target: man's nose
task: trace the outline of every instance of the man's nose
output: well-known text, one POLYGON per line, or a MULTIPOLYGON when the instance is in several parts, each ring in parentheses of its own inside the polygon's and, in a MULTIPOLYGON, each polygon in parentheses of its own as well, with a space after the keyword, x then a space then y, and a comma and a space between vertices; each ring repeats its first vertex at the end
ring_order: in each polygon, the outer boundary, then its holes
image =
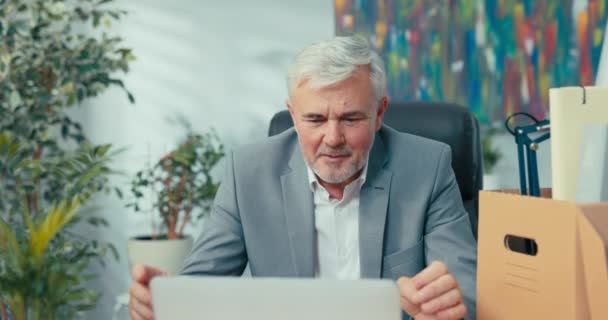
POLYGON ((327 121, 326 132, 325 131, 324 141, 327 145, 333 147, 342 145, 344 142, 344 136, 341 124, 339 120, 332 119, 327 121))

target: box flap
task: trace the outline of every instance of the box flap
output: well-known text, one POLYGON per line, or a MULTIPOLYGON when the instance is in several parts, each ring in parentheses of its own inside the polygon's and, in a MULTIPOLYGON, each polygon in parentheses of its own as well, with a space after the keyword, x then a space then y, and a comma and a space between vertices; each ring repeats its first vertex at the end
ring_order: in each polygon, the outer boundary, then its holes
POLYGON ((576 218, 579 208, 572 203, 547 199, 492 192, 481 191, 480 194, 478 258, 478 319, 577 319, 580 314, 576 307, 576 218), (529 255, 508 249, 504 239, 509 235, 534 240, 537 246, 536 256, 529 255))
POLYGON ((608 295, 608 203, 602 203, 600 204, 580 205, 581 213, 578 217, 578 231, 581 247, 584 273, 587 301, 592 319, 608 319, 608 305, 605 300, 608 295))

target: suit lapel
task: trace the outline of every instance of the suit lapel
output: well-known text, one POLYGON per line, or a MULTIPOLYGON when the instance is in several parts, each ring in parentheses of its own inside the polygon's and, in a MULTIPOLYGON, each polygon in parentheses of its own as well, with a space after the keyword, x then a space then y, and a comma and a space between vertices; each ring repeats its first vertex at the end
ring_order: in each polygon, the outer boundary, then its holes
POLYGON ((289 164, 291 170, 281 176, 283 205, 291 248, 292 260, 294 263, 295 274, 300 277, 314 277, 314 264, 316 260, 314 252, 315 245, 314 230, 314 202, 313 195, 309 188, 306 168, 301 150, 296 145, 289 164))
POLYGON ((381 275, 383 253, 384 235, 391 179, 393 173, 383 168, 386 162, 387 157, 384 144, 380 136, 376 135, 374 144, 370 153, 367 177, 360 194, 359 217, 359 238, 360 256, 361 278, 379 278, 381 275))
MULTIPOLYGON (((361 190, 359 210, 359 237, 361 278, 379 278, 381 273, 383 253, 384 233, 392 173, 384 168, 387 158, 385 146, 380 136, 377 134, 370 155, 366 181, 361 190)), ((291 248, 295 274, 300 277, 313 277, 315 261, 314 200, 313 195, 309 188, 305 162, 300 147, 296 146, 289 163, 290 169, 281 177, 283 205, 291 248)))

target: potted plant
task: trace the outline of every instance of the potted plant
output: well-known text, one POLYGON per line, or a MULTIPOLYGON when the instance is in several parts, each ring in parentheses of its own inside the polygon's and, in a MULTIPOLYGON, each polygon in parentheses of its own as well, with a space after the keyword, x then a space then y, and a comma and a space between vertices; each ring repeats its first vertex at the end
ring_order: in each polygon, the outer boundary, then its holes
MULTIPOLYGON (((10 228, 20 249, 24 249, 32 240, 33 232, 27 216, 31 216, 33 226, 40 224, 62 203, 70 203, 77 196, 81 206, 96 193, 108 189, 109 161, 112 154, 110 145, 95 145, 85 137, 83 126, 70 116, 69 110, 100 94, 110 87, 125 87, 116 74, 128 71, 129 62, 134 59, 129 49, 122 47, 122 40, 107 32, 111 23, 123 17, 126 12, 116 9, 111 0, 81 0, 67 1, 45 0, 4 0, 0 6, 0 130, 5 151, 0 157, 0 217, 10 228)), ((30 263, 30 251, 0 251, 0 318, 6 319, 5 313, 16 317, 40 314, 42 318, 70 319, 79 315, 84 309, 95 307, 97 292, 82 289, 92 276, 83 274, 92 261, 104 262, 105 252, 116 252, 113 246, 76 234, 70 226, 80 220, 99 226, 108 224, 103 218, 90 216, 80 219, 80 210, 78 215, 55 233, 37 260, 43 267, 35 278, 25 279, 22 271, 38 270, 30 263), (26 265, 8 269, 7 262, 25 256, 26 265), (59 277, 51 272, 53 268, 68 272, 69 279, 59 277), (70 295, 56 305, 50 302, 60 298, 56 294, 70 295), (44 312, 38 312, 36 304, 27 301, 38 301, 44 305, 44 312), (14 303, 16 295, 23 297, 24 306, 14 303), (58 291, 45 287, 52 282, 58 291)), ((125 90, 132 103, 133 96, 125 90)))
POLYGON ((191 236, 184 234, 184 228, 188 223, 202 218, 209 213, 214 197, 219 185, 212 176, 212 170, 224 155, 224 148, 214 130, 205 134, 198 134, 189 129, 186 136, 175 149, 162 156, 153 166, 137 172, 131 183, 131 192, 134 200, 126 205, 137 211, 151 212, 156 215, 160 221, 159 228, 150 235, 134 237, 128 242, 128 248, 131 264, 141 263, 154 266, 171 274, 175 274, 186 256, 190 252, 193 240, 191 236), (151 205, 146 208, 144 204, 151 198, 151 205))
POLYGON ((63 305, 72 303, 76 300, 81 303, 73 306, 77 308, 87 308, 95 304, 96 294, 83 288, 78 289, 71 286, 79 282, 81 262, 71 263, 65 259, 65 255, 57 257, 53 254, 49 254, 49 244, 62 229, 72 221, 80 205, 80 199, 76 197, 50 208, 39 222, 35 223, 26 206, 22 207, 22 217, 27 223, 26 231, 13 227, 0 217, 0 248, 6 271, 2 272, 0 287, 3 292, 3 298, 8 306, 8 310, 3 306, 0 310, 0 319, 8 319, 9 312, 15 320, 36 319, 54 319, 73 315, 60 310, 63 305), (80 297, 74 300, 74 296, 80 297))
POLYGON ((0 212, 0 319, 71 319, 81 316, 82 312, 95 307, 100 293, 85 287, 86 282, 95 276, 84 272, 93 260, 104 264, 105 253, 110 250, 118 260, 117 250, 110 244, 104 244, 75 235, 73 228, 77 222, 83 220, 95 225, 108 225, 103 218, 93 216, 81 207, 106 183, 107 176, 111 171, 108 165, 111 158, 108 145, 93 147, 86 145, 74 152, 67 152, 60 157, 45 156, 33 161, 27 148, 22 148, 15 138, 6 133, 0 133, 0 181, 5 184, 11 183, 15 195, 23 199, 16 203, 3 203, 11 209, 0 212), (45 175, 65 176, 64 183, 55 193, 62 195, 52 203, 44 202, 42 195, 33 200, 31 193, 44 189, 39 186, 32 185, 32 181, 44 181, 45 175))
POLYGON ((483 166, 483 183, 484 189, 489 190, 496 190, 500 188, 500 185, 498 177, 494 170, 497 164, 503 156, 499 149, 493 145, 494 137, 499 133, 498 129, 494 128, 489 128, 484 134, 482 140, 483 166))

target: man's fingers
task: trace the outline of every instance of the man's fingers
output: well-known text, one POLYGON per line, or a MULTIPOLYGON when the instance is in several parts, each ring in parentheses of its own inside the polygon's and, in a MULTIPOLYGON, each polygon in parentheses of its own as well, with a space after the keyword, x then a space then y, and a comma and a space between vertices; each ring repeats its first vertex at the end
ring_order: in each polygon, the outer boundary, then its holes
POLYGON ((141 284, 136 282, 133 282, 131 286, 129 291, 131 299, 136 299, 136 302, 146 305, 150 306, 152 305, 152 301, 151 294, 149 288, 148 288, 141 284))
POLYGON ((145 279, 146 273, 145 265, 137 264, 138 265, 134 265, 132 269, 132 276, 135 282, 143 283, 145 279))
POLYGON ((422 312, 416 316, 415 320, 438 320, 438 318, 437 317, 433 315, 429 315, 422 312))
POLYGON ((415 318, 420 314, 421 310, 418 305, 416 305, 412 303, 408 300, 403 297, 401 297, 400 302, 402 310, 403 310, 407 313, 413 318, 415 318))
POLYGON ((157 276, 164 276, 167 274, 159 269, 152 267, 139 264, 134 266, 132 269, 132 276, 134 280, 129 290, 130 294, 129 309, 130 316, 134 319, 140 320, 150 320, 154 319, 152 308, 152 299, 149 287, 148 287, 150 280, 157 276))
POLYGON ((132 319, 143 320, 153 320, 154 318, 153 312, 150 305, 143 303, 139 300, 135 296, 131 295, 129 303, 129 312, 132 319))
POLYGON ((421 304, 434 299, 453 289, 458 287, 456 279, 450 274, 444 274, 419 290, 413 298, 412 302, 417 304, 421 304))
POLYGON ((401 299, 400 300, 402 309, 406 312, 412 317, 414 317, 420 313, 420 309, 418 305, 412 303, 412 298, 416 295, 417 291, 414 284, 410 278, 402 277, 397 282, 400 292, 401 299))
POLYGON ((152 308, 152 302, 151 295, 149 289, 145 286, 137 282, 133 282, 130 288, 129 293, 130 293, 129 310, 131 317, 134 319, 150 320, 154 319, 152 308))
POLYGON ((132 271, 132 275, 135 281, 139 282, 146 285, 150 282, 150 280, 157 276, 166 276, 167 274, 166 272, 157 268, 150 266, 139 264, 134 266, 132 271))
POLYGON ((453 307, 443 310, 436 314, 437 318, 440 320, 454 320, 461 319, 465 318, 467 312, 466 307, 463 303, 462 303, 453 307))
POLYGON ((143 305, 134 303, 132 306, 131 310, 136 314, 143 320, 154 320, 154 316, 152 310, 151 310, 147 307, 143 305))
POLYGON ((457 287, 440 296, 425 303, 421 305, 422 312, 429 314, 434 314, 445 309, 455 306, 460 303, 462 303, 462 296, 460 291, 457 287))
POLYGON ((132 276, 135 281, 142 284, 147 286, 151 279, 157 276, 163 276, 167 275, 167 273, 159 269, 149 266, 139 264, 132 267, 132 276))
POLYGON ((444 320, 462 319, 466 314, 466 307, 463 303, 462 293, 454 276, 448 272, 448 268, 444 263, 438 262, 433 262, 429 266, 412 278, 400 278, 398 282, 401 296, 401 304, 404 310, 416 319, 433 319, 444 320))
POLYGON ((444 263, 440 262, 432 262, 429 266, 412 278, 416 289, 420 289, 432 282, 443 275, 448 273, 448 268, 444 263))
POLYGON ((131 305, 129 308, 129 314, 131 319, 134 320, 144 320, 138 313, 131 308, 131 305))

